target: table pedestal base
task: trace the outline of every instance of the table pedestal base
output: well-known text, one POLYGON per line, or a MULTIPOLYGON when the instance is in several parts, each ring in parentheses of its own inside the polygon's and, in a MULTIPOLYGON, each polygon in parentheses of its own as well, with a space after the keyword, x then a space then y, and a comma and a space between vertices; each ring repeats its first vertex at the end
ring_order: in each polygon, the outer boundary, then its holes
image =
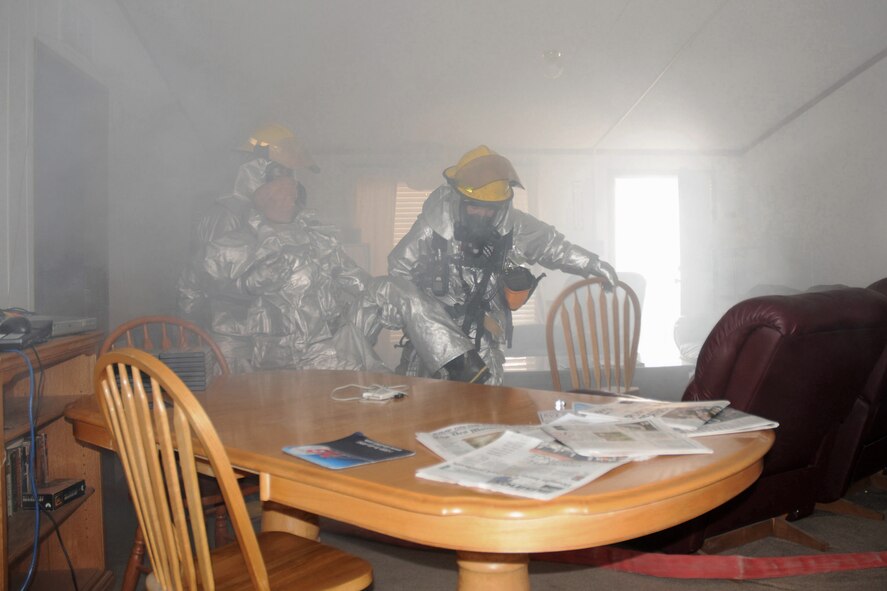
POLYGON ((282 531, 313 540, 319 540, 319 521, 317 515, 286 506, 270 501, 263 501, 261 527, 262 531, 282 531))
POLYGON ((530 591, 528 569, 529 558, 527 554, 504 554, 482 553, 459 551, 457 560, 459 569, 458 591, 530 591))

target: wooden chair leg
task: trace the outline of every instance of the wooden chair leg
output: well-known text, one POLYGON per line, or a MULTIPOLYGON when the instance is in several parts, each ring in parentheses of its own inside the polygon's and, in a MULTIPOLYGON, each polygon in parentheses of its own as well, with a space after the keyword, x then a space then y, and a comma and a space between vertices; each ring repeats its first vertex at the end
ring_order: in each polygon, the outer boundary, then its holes
POLYGON ((871 476, 870 479, 871 486, 877 489, 883 490, 887 490, 887 471, 881 471, 871 476))
POLYGON ((762 521, 711 537, 706 539, 701 549, 702 554, 717 554, 730 549, 771 536, 822 551, 829 549, 828 543, 807 533, 790 523, 785 516, 781 516, 762 521))
POLYGON ((137 525, 130 556, 125 569, 121 586, 121 591, 135 591, 141 575, 151 569, 144 568, 144 559, 146 551, 146 545, 141 528, 137 525))
POLYGON ((887 491, 887 474, 882 471, 857 480, 850 484, 844 496, 860 493, 867 493, 873 491, 887 491))
POLYGON ((772 535, 772 525, 770 520, 767 520, 742 527, 714 536, 706 538, 700 550, 702 554, 717 554, 757 540, 763 539, 772 535))
POLYGON ((771 519, 773 524, 774 536, 778 538, 805 546, 818 551, 825 551, 829 549, 828 543, 804 531, 792 524, 784 517, 784 516, 771 519))
POLYGON ((878 511, 863 506, 843 498, 829 503, 816 503, 816 509, 837 514, 863 518, 873 520, 885 520, 884 514, 878 511))

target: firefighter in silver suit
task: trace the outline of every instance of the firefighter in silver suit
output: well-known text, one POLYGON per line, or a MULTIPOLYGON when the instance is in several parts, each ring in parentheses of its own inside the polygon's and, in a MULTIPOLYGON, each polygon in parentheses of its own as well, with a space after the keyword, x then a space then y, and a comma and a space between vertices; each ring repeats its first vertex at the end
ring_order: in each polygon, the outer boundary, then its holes
POLYGON ((443 174, 447 182, 432 192, 416 222, 388 257, 389 276, 409 280, 444 306, 473 349, 444 366, 442 371, 427 366, 409 342, 405 348, 398 371, 410 375, 440 375, 444 377, 479 374, 471 380, 500 384, 503 377, 504 347, 511 339, 511 312, 527 301, 538 281, 524 265, 536 264, 581 276, 598 275, 615 284, 618 279, 614 268, 595 254, 569 242, 553 227, 512 207, 513 187, 522 185, 510 161, 485 146, 480 146, 464 154, 457 164, 446 169, 443 174))
POLYGON ((336 237, 336 229, 321 224, 307 207, 305 189, 296 176, 317 167, 289 130, 276 124, 257 130, 242 149, 250 152, 253 158, 240 167, 232 194, 220 197, 195 228, 190 259, 178 282, 180 313, 207 327, 225 354, 232 371, 241 372, 280 367, 388 371, 372 348, 382 328, 401 329, 414 340, 418 353, 429 367, 439 367, 471 349, 442 306, 405 280, 386 277, 373 278, 344 252, 336 237))
POLYGON ((320 224, 312 210, 305 208, 305 190, 296 175, 315 166, 287 128, 275 125, 258 130, 249 141, 254 157, 239 168, 233 193, 220 198, 197 225, 190 263, 179 279, 179 308, 184 315, 207 323, 234 372, 283 367, 304 368, 386 370, 371 347, 383 322, 364 322, 376 332, 367 336, 359 326, 362 295, 374 280, 343 251, 334 228, 320 224))

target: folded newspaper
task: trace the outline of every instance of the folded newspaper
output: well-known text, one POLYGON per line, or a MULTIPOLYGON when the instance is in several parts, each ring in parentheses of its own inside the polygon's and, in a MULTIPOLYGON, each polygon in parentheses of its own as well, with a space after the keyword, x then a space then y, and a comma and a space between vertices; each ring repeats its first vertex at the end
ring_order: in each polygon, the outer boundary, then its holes
POLYGON ((485 446, 494 441, 507 430, 530 436, 545 441, 555 441, 552 437, 542 429, 542 425, 528 425, 522 426, 498 424, 470 423, 461 423, 439 429, 433 432, 422 432, 416 433, 417 440, 443 459, 448 460, 458 457, 485 446))
POLYGON ((596 404, 581 402, 573 403, 573 411, 588 417, 597 419, 601 421, 636 420, 655 418, 672 428, 683 431, 694 431, 719 413, 730 404, 727 400, 669 402, 639 399, 621 399, 615 402, 604 404, 596 404))
POLYGON ((418 470, 415 474, 421 478, 438 482, 449 483, 517 496, 542 500, 551 499, 583 486, 613 469, 628 462, 629 458, 590 458, 578 457, 570 450, 555 442, 546 441, 506 429, 490 443, 448 461, 418 470))
POLYGON ((633 421, 601 422, 593 418, 577 415, 566 415, 544 425, 543 429, 550 435, 579 454, 592 457, 603 456, 625 456, 636 458, 663 455, 706 454, 712 453, 711 449, 680 432, 673 429, 657 418, 649 418, 633 421))
POLYGON ((540 425, 516 425, 469 423, 456 424, 433 431, 416 433, 417 440, 446 461, 417 471, 420 478, 542 500, 553 498, 582 486, 626 463, 659 455, 713 453, 710 449, 690 437, 773 428, 779 424, 725 406, 722 401, 695 403, 634 400, 634 404, 643 403, 646 407, 634 406, 594 405, 574 403, 574 411, 539 411, 540 425), (585 409, 593 407, 597 410, 604 406, 609 408, 603 412, 586 414, 585 409), (714 413, 708 420, 699 421, 710 413, 714 413), (663 420, 662 415, 671 420, 671 426, 663 420))
POLYGON ((780 426, 778 422, 767 419, 732 408, 727 407, 694 431, 685 434, 690 437, 700 437, 704 436, 746 432, 776 428, 780 426))

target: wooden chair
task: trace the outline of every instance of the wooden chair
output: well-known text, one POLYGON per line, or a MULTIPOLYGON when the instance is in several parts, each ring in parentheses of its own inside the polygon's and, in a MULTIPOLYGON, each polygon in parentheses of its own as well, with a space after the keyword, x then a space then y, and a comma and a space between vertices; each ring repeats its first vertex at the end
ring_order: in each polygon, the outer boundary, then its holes
POLYGON ((187 320, 173 316, 156 315, 137 317, 118 326, 106 338, 101 347, 99 354, 101 355, 119 347, 133 347, 151 352, 161 352, 198 346, 207 346, 213 352, 213 375, 229 375, 230 371, 226 358, 217 344, 207 332, 199 326, 187 320))
MULTIPOLYGON (((116 327, 105 339, 100 349, 100 355, 121 347, 134 347, 154 354, 193 347, 208 347, 212 354, 212 375, 216 377, 230 374, 229 366, 219 346, 205 330, 190 321, 173 316, 153 315, 137 317, 116 327)), ((231 541, 228 531, 227 511, 217 484, 211 474, 202 474, 200 479, 201 499, 205 511, 213 514, 215 527, 214 544, 220 546, 231 541)), ((123 577, 121 591, 135 591, 140 576, 152 570, 144 565, 146 548, 142 530, 137 526, 129 559, 123 577)), ((258 493, 258 483, 254 477, 239 480, 243 496, 258 493)))
POLYGON ((593 390, 621 394, 637 391, 632 382, 637 359, 637 352, 641 323, 640 303, 635 293, 629 285, 621 281, 610 290, 604 288, 609 285, 604 279, 595 277, 579 281, 565 288, 554 301, 548 313, 546 325, 546 343, 553 385, 556 390, 562 390, 557 358, 559 344, 563 343, 570 372, 572 390, 593 390))
POLYGON ((125 348, 100 356, 95 371, 96 394, 123 466, 141 528, 144 532, 153 569, 148 585, 167 590, 299 589, 303 591, 364 589, 372 582, 372 567, 361 559, 322 543, 283 532, 255 533, 234 472, 224 448, 208 416, 184 382, 155 357, 139 349, 125 348), (218 481, 238 541, 210 551, 197 480, 198 456, 207 459, 218 481))

